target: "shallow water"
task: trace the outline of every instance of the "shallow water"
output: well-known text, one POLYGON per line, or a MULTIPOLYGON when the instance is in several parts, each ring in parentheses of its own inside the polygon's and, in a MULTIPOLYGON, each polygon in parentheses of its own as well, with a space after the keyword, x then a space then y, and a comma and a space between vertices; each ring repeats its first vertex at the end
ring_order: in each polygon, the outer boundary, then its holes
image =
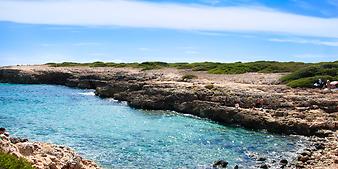
POLYGON ((250 168, 255 166, 256 161, 247 155, 252 153, 278 160, 283 156, 291 159, 294 153, 302 148, 305 140, 294 136, 283 136, 251 131, 240 128, 226 127, 207 120, 166 111, 147 111, 133 109, 122 103, 107 99, 101 99, 93 95, 93 91, 74 89, 60 86, 42 85, 22 85, 0 84, 0 126, 8 129, 13 135, 30 138, 31 140, 48 142, 70 146, 86 157, 95 161, 105 168, 207 168, 214 160, 223 159, 228 161, 230 166, 237 164, 244 168, 250 168))

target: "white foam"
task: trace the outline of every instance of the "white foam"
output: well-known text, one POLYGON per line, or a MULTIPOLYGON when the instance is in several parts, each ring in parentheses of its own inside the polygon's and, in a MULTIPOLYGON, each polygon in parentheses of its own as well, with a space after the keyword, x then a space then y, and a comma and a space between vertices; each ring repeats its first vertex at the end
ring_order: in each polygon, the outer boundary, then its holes
POLYGON ((81 95, 91 96, 95 96, 95 93, 93 92, 85 92, 83 93, 78 93, 81 95))

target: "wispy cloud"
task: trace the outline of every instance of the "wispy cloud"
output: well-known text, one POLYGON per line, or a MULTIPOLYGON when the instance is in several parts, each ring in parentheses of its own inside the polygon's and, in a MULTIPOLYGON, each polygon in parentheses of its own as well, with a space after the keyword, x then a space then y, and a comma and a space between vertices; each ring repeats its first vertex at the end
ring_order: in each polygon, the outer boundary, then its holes
POLYGON ((60 25, 105 26, 123 26, 132 27, 155 28, 177 29, 186 30, 215 31, 257 32, 268 32, 299 35, 306 36, 329 37, 334 37, 338 38, 338 18, 333 18, 329 19, 291 14, 265 8, 236 6, 230 7, 215 7, 196 5, 175 4, 165 3, 155 3, 140 1, 118 0, 111 1, 93 0, 85 0, 57 1, 55 0, 43 1, 2 0, 0 6, 0 20, 5 21, 10 21, 23 23, 60 25))
POLYGON ((267 40, 274 42, 290 43, 307 44, 320 45, 329 46, 338 47, 338 41, 324 41, 320 40, 306 39, 290 39, 276 38, 272 38, 267 40))
POLYGON ((337 9, 338 7, 338 0, 326 0, 328 4, 329 3, 331 5, 336 7, 337 9))

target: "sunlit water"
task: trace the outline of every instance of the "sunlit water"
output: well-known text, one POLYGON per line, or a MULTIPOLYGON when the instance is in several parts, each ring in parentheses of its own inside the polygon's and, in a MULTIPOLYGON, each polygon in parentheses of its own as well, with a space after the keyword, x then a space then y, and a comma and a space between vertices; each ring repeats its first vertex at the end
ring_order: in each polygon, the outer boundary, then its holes
POLYGON ((277 164, 281 156, 292 158, 292 152, 298 151, 304 145, 299 137, 283 136, 251 131, 240 128, 227 127, 199 118, 181 115, 173 112, 159 111, 146 111, 133 109, 122 103, 107 99, 101 99, 93 95, 92 91, 75 89, 60 86, 40 85, 20 85, 0 84, 0 126, 7 128, 15 136, 31 138, 31 140, 48 142, 70 146, 82 155, 97 162, 101 166, 105 168, 204 168, 210 166, 215 160, 224 159, 228 161, 230 166, 237 164, 245 168, 254 167, 256 162, 247 155, 251 153, 256 153, 271 160, 276 158, 277 164))

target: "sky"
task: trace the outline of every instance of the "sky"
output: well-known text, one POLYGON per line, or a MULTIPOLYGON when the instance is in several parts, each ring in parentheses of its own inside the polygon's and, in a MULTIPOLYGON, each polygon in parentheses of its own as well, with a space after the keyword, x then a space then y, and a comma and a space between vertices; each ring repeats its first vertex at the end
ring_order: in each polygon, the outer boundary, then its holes
POLYGON ((154 61, 177 62, 199 62, 203 61, 230 62, 240 61, 244 62, 262 60, 316 62, 338 60, 338 0, 0 0, 0 65, 34 64, 69 61, 82 62, 104 61, 111 62, 133 62, 154 61))

